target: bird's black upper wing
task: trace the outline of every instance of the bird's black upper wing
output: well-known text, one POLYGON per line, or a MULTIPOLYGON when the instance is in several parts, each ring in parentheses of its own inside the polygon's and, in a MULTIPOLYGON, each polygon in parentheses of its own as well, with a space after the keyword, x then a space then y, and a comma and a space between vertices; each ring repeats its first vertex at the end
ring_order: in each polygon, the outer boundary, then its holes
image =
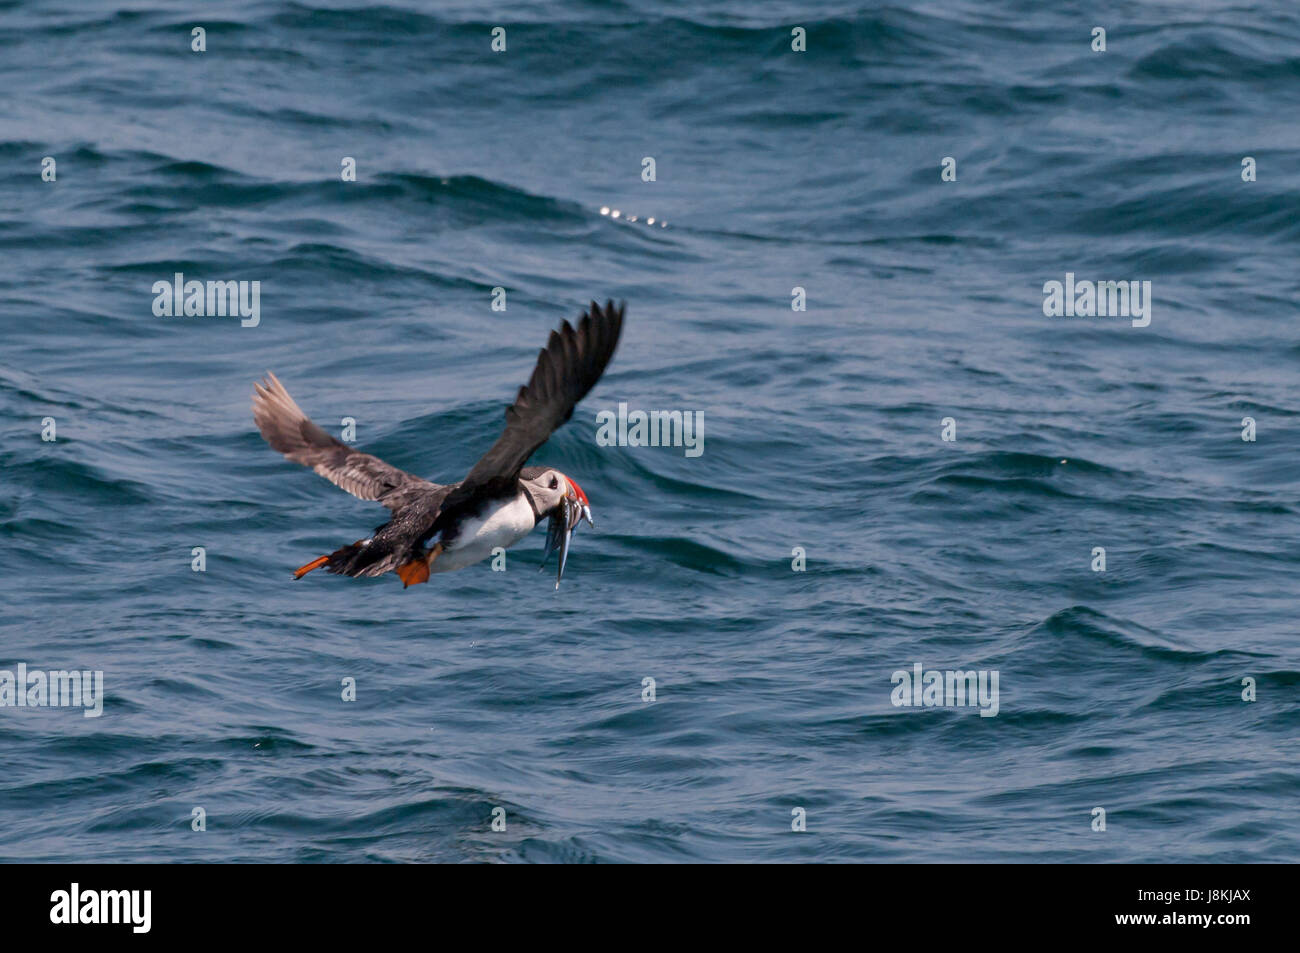
POLYGON ((380 502, 394 512, 416 499, 439 489, 438 485, 403 471, 371 455, 359 452, 334 438, 308 418, 274 375, 268 372, 266 380, 254 384, 253 411, 254 420, 266 441, 290 460, 308 466, 341 488, 360 499, 380 502))
POLYGON ((625 308, 622 303, 616 309, 610 300, 603 309, 594 302, 575 327, 564 321, 559 329, 551 333, 546 346, 540 351, 535 368, 527 384, 520 389, 513 404, 506 411, 506 427, 496 442, 475 465, 447 502, 448 506, 492 487, 511 485, 530 456, 548 440, 553 431, 570 419, 577 403, 592 389, 603 373, 620 339, 625 308))

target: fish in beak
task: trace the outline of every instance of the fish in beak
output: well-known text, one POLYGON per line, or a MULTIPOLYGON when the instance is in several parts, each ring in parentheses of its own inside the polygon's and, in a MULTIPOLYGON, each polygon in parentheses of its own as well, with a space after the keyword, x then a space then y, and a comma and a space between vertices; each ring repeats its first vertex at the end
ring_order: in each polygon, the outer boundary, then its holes
POLYGON ((566 477, 567 488, 564 497, 551 512, 548 525, 546 545, 540 571, 544 570, 551 554, 559 550, 556 588, 558 590, 566 565, 570 542, 573 532, 584 519, 594 529, 594 525, 588 500, 576 482, 566 477))

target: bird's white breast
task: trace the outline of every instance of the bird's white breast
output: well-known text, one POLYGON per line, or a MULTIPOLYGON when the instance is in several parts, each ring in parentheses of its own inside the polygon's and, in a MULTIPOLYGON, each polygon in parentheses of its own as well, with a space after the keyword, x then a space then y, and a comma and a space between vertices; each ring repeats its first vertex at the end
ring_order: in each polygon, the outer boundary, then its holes
POLYGON ((533 510, 526 497, 521 493, 515 497, 478 517, 466 519, 461 525, 456 538, 433 563, 430 568, 433 573, 451 571, 476 563, 490 556, 496 547, 508 548, 528 535, 536 526, 533 510))

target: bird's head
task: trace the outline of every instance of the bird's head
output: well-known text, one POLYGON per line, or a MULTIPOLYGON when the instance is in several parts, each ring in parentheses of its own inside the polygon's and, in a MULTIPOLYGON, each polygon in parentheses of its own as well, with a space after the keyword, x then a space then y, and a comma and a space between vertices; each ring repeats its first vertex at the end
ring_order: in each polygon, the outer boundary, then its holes
POLYGON ((558 550, 559 556, 556 586, 557 590, 564 572, 572 533, 583 519, 594 528, 589 501, 585 493, 573 479, 552 468, 535 468, 541 472, 521 472, 521 482, 532 500, 534 510, 541 516, 549 516, 547 540, 542 565, 543 570, 551 554, 558 550))

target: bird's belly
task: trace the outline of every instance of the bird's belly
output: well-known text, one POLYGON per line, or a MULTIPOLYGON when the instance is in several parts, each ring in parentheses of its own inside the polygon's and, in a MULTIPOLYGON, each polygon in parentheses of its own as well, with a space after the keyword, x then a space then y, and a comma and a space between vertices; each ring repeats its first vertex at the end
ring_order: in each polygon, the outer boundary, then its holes
POLYGON ((471 565, 489 557, 497 547, 509 548, 529 534, 535 527, 535 515, 526 498, 522 494, 478 516, 466 519, 460 526, 456 537, 430 566, 432 573, 452 571, 471 565))

